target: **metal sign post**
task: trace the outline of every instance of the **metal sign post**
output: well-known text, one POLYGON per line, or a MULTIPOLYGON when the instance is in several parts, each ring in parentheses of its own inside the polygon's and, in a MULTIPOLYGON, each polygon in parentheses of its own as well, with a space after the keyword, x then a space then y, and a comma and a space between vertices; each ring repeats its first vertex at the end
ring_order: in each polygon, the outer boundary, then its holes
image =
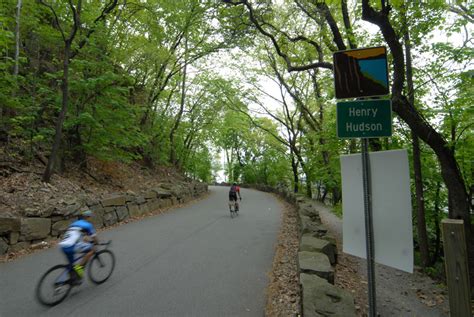
MULTIPOLYGON (((368 316, 376 317, 376 303, 374 255, 374 234, 372 214, 372 197, 368 138, 381 137, 388 137, 392 135, 391 122, 391 104, 389 100, 377 100, 364 100, 341 102, 337 103, 337 134, 339 138, 361 138, 362 148, 362 164, 366 242, 366 251, 368 278, 368 289, 369 309, 368 316)), ((389 95, 387 56, 385 47, 373 47, 353 50, 340 51, 333 54, 335 93, 337 99, 359 98, 389 95)))
POLYGON ((372 196, 370 170, 370 163, 368 147, 368 138, 361 138, 362 148, 362 169, 363 181, 364 203, 365 226, 366 236, 367 269, 368 277, 368 291, 369 309, 368 316, 372 317, 376 317, 376 298, 375 283, 374 248, 372 210, 372 196))

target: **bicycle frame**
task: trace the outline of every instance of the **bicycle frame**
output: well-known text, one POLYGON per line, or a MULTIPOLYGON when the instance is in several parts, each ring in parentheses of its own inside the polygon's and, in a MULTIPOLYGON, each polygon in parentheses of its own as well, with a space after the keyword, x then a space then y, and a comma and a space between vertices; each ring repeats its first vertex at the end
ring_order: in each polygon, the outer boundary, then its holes
MULTIPOLYGON (((59 276, 56 282, 57 283, 63 283, 67 282, 70 278, 70 273, 73 269, 73 266, 75 264, 86 255, 89 251, 85 251, 87 252, 82 252, 75 254, 75 257, 72 265, 68 265, 67 269, 59 276)), ((94 245, 98 246, 104 246, 106 247, 103 249, 107 249, 111 242, 112 241, 109 241, 105 243, 98 243, 94 245)), ((96 251, 98 250, 94 250, 94 254, 96 251)), ((89 264, 87 262, 85 265, 89 264)))

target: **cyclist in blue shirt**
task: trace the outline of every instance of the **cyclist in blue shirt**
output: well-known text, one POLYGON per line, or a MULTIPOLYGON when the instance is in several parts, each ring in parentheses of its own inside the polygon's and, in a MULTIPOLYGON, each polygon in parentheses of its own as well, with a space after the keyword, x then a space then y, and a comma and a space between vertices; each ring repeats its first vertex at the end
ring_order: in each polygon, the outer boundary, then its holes
POLYGON ((82 212, 78 220, 70 224, 62 240, 58 243, 67 258, 70 266, 72 279, 80 282, 84 273, 84 266, 94 253, 93 247, 98 241, 96 235, 96 231, 93 225, 89 221, 93 211, 87 210, 82 212), (74 264, 75 253, 86 253, 84 257, 81 259, 80 263, 74 264))

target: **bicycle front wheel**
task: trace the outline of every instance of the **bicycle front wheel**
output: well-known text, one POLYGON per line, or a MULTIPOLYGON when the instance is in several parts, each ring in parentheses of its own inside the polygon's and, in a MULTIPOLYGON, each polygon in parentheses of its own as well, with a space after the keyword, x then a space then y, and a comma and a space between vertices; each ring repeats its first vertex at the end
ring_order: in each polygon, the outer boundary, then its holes
POLYGON ((48 306, 53 306, 58 304, 64 300, 69 293, 72 287, 69 280, 70 279, 67 265, 56 265, 48 270, 40 279, 37 285, 35 292, 37 300, 42 304, 48 306))
POLYGON ((111 275, 114 269, 115 265, 115 257, 113 253, 109 250, 103 250, 96 252, 89 264, 88 274, 91 281, 96 284, 100 284, 106 281, 111 275))

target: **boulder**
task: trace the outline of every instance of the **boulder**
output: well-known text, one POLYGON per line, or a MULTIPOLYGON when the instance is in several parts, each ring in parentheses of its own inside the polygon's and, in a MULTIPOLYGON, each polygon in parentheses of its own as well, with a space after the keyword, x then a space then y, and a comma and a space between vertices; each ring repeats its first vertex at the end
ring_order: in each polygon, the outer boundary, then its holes
POLYGON ((59 236, 64 232, 65 232, 69 225, 72 221, 70 220, 63 220, 53 223, 51 233, 52 236, 59 236))
POLYGON ((24 236, 25 240, 29 240, 42 239, 46 237, 50 234, 51 228, 51 219, 45 218, 21 218, 21 235, 24 236))
POLYGON ((103 215, 98 214, 94 214, 91 218, 90 222, 94 225, 95 229, 99 229, 103 227, 104 227, 104 219, 103 215))
POLYGON ((89 199, 86 201, 86 205, 90 208, 96 207, 100 205, 100 201, 96 199, 89 199))
POLYGON ((81 209, 81 205, 79 203, 75 203, 73 204, 67 205, 64 209, 60 211, 60 215, 61 214, 66 217, 71 216, 77 215, 80 209, 81 209))
POLYGON ((324 279, 312 274, 300 273, 300 283, 302 287, 302 306, 303 316, 308 317, 319 317, 323 316, 344 317, 348 317, 357 316, 353 298, 347 291, 340 289, 329 283, 324 279))
POLYGON ((139 205, 131 203, 127 205, 128 207, 130 217, 137 217, 142 215, 143 214, 140 209, 139 206, 139 205))
POLYGON ((15 244, 11 245, 10 246, 8 252, 16 252, 29 248, 30 244, 31 243, 24 241, 26 242, 19 242, 15 244))
POLYGON ((2 238, 0 236, 0 255, 2 255, 6 254, 9 248, 9 244, 2 238))
POLYGON ((164 199, 160 200, 161 209, 162 208, 167 208, 173 205, 173 202, 171 198, 167 199, 164 199))
POLYGON ((118 222, 117 216, 115 212, 116 211, 111 211, 113 212, 108 212, 104 214, 103 219, 104 226, 110 226, 118 222))
POLYGON ((305 202, 303 203, 299 203, 298 206, 298 212, 300 216, 301 217, 305 216, 310 218, 313 221, 320 222, 319 211, 316 210, 315 206, 314 206, 309 202, 305 202))
POLYGON ((129 218, 129 215, 128 210, 126 206, 118 206, 116 209, 116 211, 117 217, 119 221, 123 221, 125 219, 129 218))
POLYGON ((151 211, 150 209, 150 205, 148 203, 144 203, 146 204, 139 205, 139 207, 141 214, 145 214, 150 212, 151 211))
POLYGON ((320 223, 312 221, 309 217, 305 217, 301 219, 301 222, 300 231, 303 235, 308 233, 315 237, 323 237, 327 235, 327 229, 320 223))
POLYGON ((337 249, 335 245, 329 241, 321 239, 314 237, 310 234, 304 234, 301 239, 300 244, 300 251, 319 252, 323 253, 327 255, 331 264, 335 264, 337 260, 337 249))
POLYGON ((0 218, 0 235, 15 231, 20 231, 21 223, 21 222, 20 218, 2 218, 4 217, 0 218))
POLYGON ((127 200, 127 199, 126 195, 120 195, 114 194, 116 195, 113 195, 103 199, 101 202, 101 203, 103 207, 114 206, 118 206, 125 205, 127 200))
POLYGON ((178 198, 173 196, 170 200, 171 200, 172 205, 174 205, 178 204, 178 198))
POLYGON ((173 196, 169 190, 168 189, 160 188, 156 188, 153 190, 156 194, 156 197, 161 198, 159 199, 166 198, 171 198, 169 197, 173 196))
POLYGON ((149 191, 144 194, 144 198, 148 200, 154 199, 157 198, 157 193, 155 191, 151 190, 149 191))
POLYGON ((16 244, 19 240, 20 233, 18 232, 10 232, 9 235, 9 244, 11 245, 16 244))
POLYGON ((148 203, 148 208, 149 212, 153 212, 161 208, 161 204, 160 200, 153 200, 148 203))
POLYGON ((299 269, 301 273, 315 274, 324 279, 328 281, 329 283, 334 284, 334 270, 331 265, 327 256, 323 253, 315 252, 302 251, 298 253, 298 263, 299 269))
POLYGON ((136 203, 140 205, 146 203, 146 199, 142 196, 137 196, 136 199, 136 203))

